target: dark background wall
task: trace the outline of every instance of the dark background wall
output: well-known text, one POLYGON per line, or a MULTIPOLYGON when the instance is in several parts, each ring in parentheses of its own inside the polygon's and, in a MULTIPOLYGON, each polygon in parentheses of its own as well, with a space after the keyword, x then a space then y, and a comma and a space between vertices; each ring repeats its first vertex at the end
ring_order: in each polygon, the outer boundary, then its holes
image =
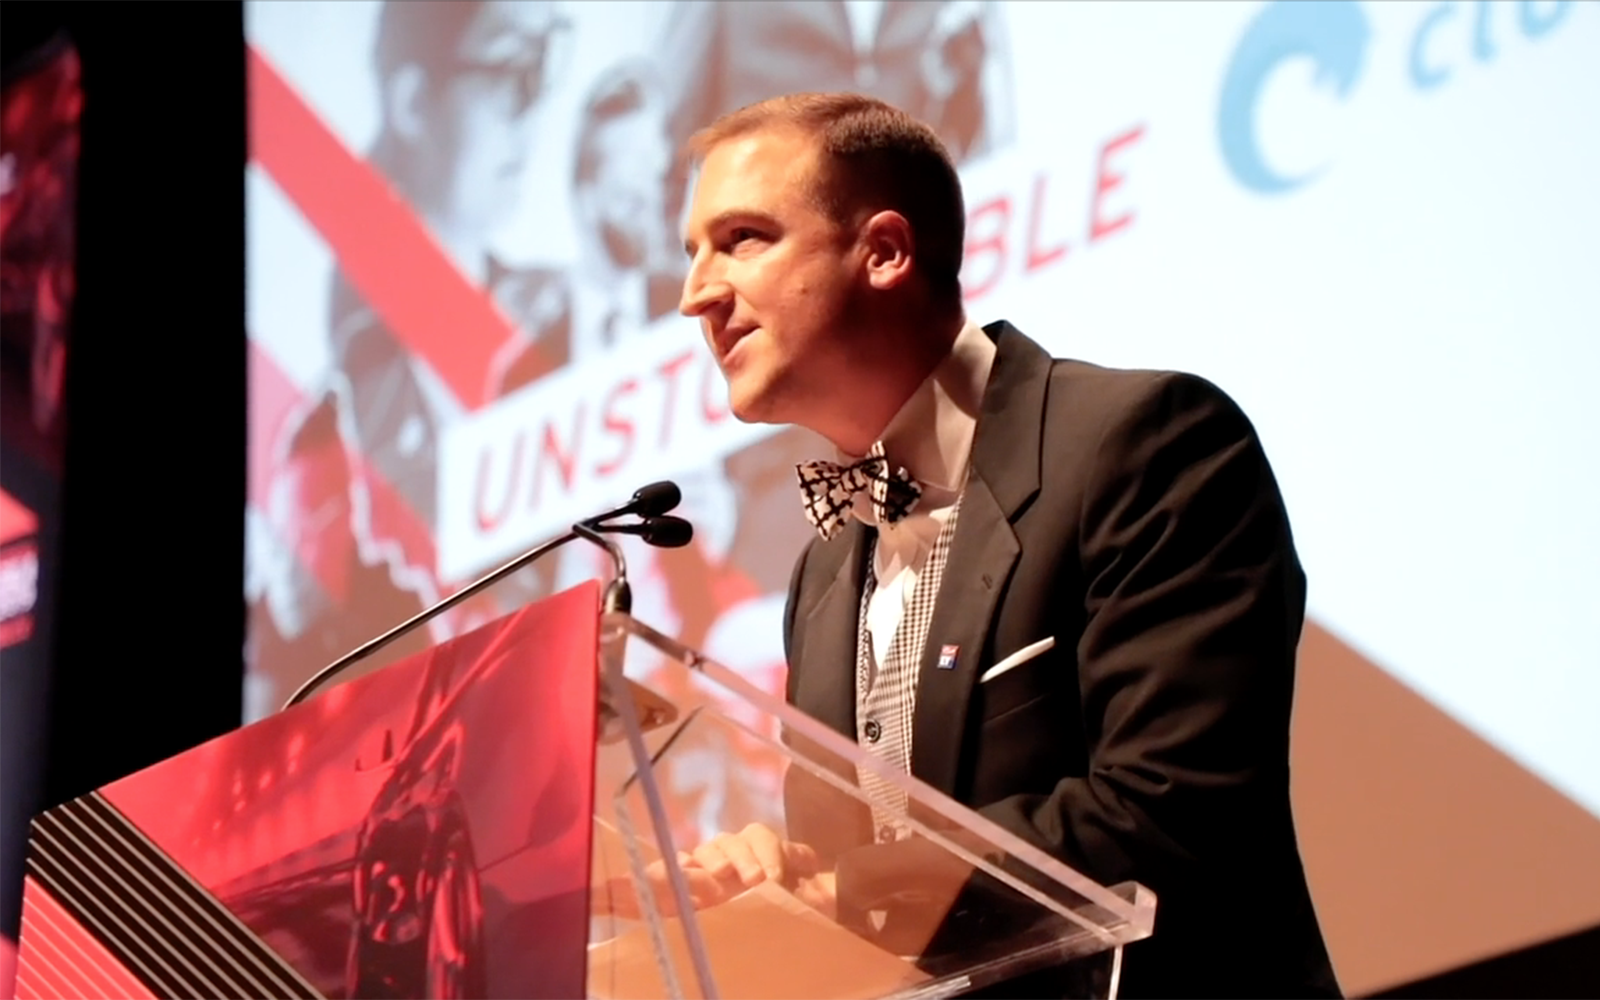
POLYGON ((55 583, 54 654, 46 705, 47 727, 40 806, 64 801, 239 725, 243 627, 242 597, 245 484, 244 186, 245 138, 242 6, 236 2, 198 4, 7 3, 3 39, 6 65, 62 30, 70 36, 82 57, 84 98, 78 208, 78 285, 65 388, 68 410, 55 583))

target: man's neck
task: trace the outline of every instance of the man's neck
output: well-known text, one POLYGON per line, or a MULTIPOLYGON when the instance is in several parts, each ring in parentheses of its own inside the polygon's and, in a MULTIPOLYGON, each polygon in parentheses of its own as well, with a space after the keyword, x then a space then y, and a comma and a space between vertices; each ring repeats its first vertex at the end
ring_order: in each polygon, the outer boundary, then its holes
POLYGON ((834 432, 822 431, 843 453, 862 456, 882 435, 889 423, 911 397, 948 356, 966 320, 959 310, 954 315, 930 316, 920 325, 910 323, 899 325, 874 342, 884 345, 882 356, 863 359, 862 370, 868 373, 859 397, 861 405, 852 409, 834 432))

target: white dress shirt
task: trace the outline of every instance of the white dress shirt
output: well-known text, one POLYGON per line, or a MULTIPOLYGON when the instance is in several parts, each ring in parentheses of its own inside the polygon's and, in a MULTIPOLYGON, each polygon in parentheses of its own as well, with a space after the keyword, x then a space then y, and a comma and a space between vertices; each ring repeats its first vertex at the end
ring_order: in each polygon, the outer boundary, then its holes
MULTIPOLYGON (((912 514, 893 524, 878 524, 869 498, 858 496, 852 509, 855 516, 878 529, 873 568, 876 586, 868 598, 867 621, 874 665, 880 669, 922 568, 964 485, 977 417, 997 348, 982 329, 968 320, 958 334, 951 351, 890 421, 881 438, 890 467, 903 467, 922 484, 922 495, 912 514)), ((841 461, 851 463, 863 456, 840 455, 841 461)))

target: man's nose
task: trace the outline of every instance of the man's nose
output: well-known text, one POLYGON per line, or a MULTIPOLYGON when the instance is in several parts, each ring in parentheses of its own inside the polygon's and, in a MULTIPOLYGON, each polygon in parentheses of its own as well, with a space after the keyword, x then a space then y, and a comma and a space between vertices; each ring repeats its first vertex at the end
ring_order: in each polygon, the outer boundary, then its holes
POLYGON ((686 276, 680 300, 680 312, 687 317, 697 318, 732 301, 732 287, 720 276, 707 274, 701 265, 695 264, 686 276))

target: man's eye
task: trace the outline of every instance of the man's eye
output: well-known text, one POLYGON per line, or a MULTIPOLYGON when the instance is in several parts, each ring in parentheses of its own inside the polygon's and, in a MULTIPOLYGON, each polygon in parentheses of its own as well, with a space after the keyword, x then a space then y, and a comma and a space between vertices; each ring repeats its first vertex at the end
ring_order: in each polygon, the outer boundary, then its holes
POLYGON ((755 230, 748 228, 739 228, 733 230, 730 234, 730 244, 736 246, 749 240, 759 239, 759 235, 755 230))

